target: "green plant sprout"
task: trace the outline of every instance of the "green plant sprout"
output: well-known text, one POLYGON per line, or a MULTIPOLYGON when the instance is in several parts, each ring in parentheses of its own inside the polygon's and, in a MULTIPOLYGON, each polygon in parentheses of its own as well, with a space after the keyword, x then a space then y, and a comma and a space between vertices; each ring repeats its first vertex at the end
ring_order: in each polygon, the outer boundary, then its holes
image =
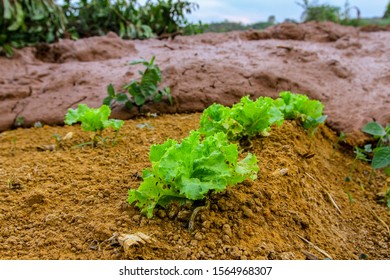
POLYGON ((257 178, 257 173, 259 170, 256 157, 250 153, 243 159, 239 162, 237 145, 229 143, 226 134, 220 132, 205 138, 201 141, 201 134, 197 131, 192 131, 189 136, 185 138, 179 144, 176 140, 169 139, 161 145, 152 145, 149 156, 152 165, 151 169, 145 169, 142 176, 143 180, 138 189, 129 190, 128 202, 131 204, 135 202, 135 205, 141 209, 141 213, 145 214, 150 219, 153 215, 153 210, 157 205, 166 208, 171 202, 175 201, 183 204, 189 200, 202 200, 211 192, 220 192, 226 189, 227 186, 232 186, 243 181, 247 178, 253 180, 257 178))
POLYGON ((153 56, 151 60, 147 61, 142 59, 131 62, 130 65, 142 64, 147 68, 143 71, 138 71, 141 76, 141 81, 133 81, 123 87, 129 93, 116 93, 112 83, 107 88, 107 96, 102 103, 111 107, 114 101, 124 104, 130 110, 134 105, 141 109, 143 105, 149 102, 161 102, 164 97, 168 98, 169 104, 174 104, 169 86, 159 90, 158 85, 162 80, 161 72, 158 66, 154 64, 155 56, 153 56))
POLYGON ((93 132, 92 137, 91 135, 92 143, 89 142, 84 144, 92 144, 95 148, 99 141, 105 143, 105 138, 102 137, 102 132, 106 129, 111 127, 114 131, 118 132, 124 123, 123 120, 108 119, 111 113, 110 109, 107 105, 103 105, 98 108, 90 108, 84 104, 79 104, 77 109, 69 109, 65 117, 65 124, 70 125, 75 124, 73 123, 81 122, 81 127, 83 131, 89 131, 93 132))
POLYGON ((385 128, 380 124, 374 121, 375 122, 370 122, 365 125, 362 129, 362 131, 373 136, 376 141, 376 147, 372 151, 373 155, 371 165, 373 169, 383 169, 387 177, 386 184, 387 182, 387 189, 384 196, 383 202, 390 208, 390 189, 389 185, 390 179, 389 180, 390 172, 390 124, 387 124, 385 128))
POLYGON ((23 126, 25 122, 25 118, 22 116, 20 116, 16 118, 14 124, 15 127, 19 127, 23 126))
POLYGON ((336 142, 333 146, 333 154, 339 149, 340 145, 341 142, 346 143, 347 143, 346 140, 346 134, 344 132, 340 132, 339 136, 336 142))
POLYGON ((384 196, 384 201, 389 209, 390 207, 390 188, 389 186, 384 196))
POLYGON ((390 124, 387 124, 386 129, 380 124, 376 122, 368 122, 362 129, 362 131, 373 136, 376 141, 377 141, 376 146, 373 150, 372 167, 374 169, 379 169, 384 168, 386 174, 390 177, 390 124))
POLYGON ((356 165, 358 160, 363 161, 370 162, 369 155, 372 151, 372 146, 371 144, 367 144, 362 148, 355 146, 354 149, 355 157, 354 159, 351 167, 349 176, 345 178, 345 181, 348 182, 352 181, 352 179, 356 169, 356 165))
POLYGON ((350 204, 356 203, 355 202, 355 200, 352 195, 349 191, 345 191, 348 197, 350 204))

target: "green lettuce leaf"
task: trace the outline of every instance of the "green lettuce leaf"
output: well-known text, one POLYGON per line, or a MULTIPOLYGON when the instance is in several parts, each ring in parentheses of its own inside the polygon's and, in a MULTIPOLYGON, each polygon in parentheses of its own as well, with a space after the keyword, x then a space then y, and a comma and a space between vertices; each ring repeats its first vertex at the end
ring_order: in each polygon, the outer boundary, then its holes
POLYGON ((252 101, 248 96, 244 96, 240 102, 229 108, 219 104, 213 104, 204 111, 201 117, 199 130, 203 135, 208 136, 220 132, 227 134, 229 140, 237 140, 244 137, 252 137, 261 134, 266 135, 270 128, 274 124, 281 125, 283 122, 283 115, 275 105, 273 99, 266 97, 259 97, 256 101, 252 101))
POLYGON ((322 115, 324 106, 321 102, 317 100, 313 100, 309 99, 306 95, 300 94, 296 94, 286 91, 279 94, 280 97, 273 102, 279 110, 283 113, 285 119, 296 119, 300 120, 302 124, 305 129, 311 129, 316 127, 320 124, 324 123, 327 117, 322 115))
POLYGON ((145 169, 143 173, 143 181, 138 189, 129 190, 128 203, 135 203, 147 217, 152 217, 154 208, 158 205, 165 207, 174 201, 183 202, 187 200, 199 200, 204 198, 210 192, 219 192, 225 190, 227 186, 234 185, 247 179, 255 179, 259 170, 256 157, 249 153, 243 160, 239 161, 237 145, 229 143, 226 134, 220 132, 205 138, 201 141, 201 133, 197 131, 192 131, 188 137, 183 139, 181 143, 177 143, 175 140, 169 139, 164 143, 159 145, 152 145, 149 156, 152 163, 151 169, 145 169))
POLYGON ((75 124, 73 123, 81 122, 81 126, 84 131, 94 131, 92 132, 101 131, 110 127, 116 130, 120 129, 124 122, 121 120, 108 119, 111 113, 110 109, 107 105, 103 105, 99 108, 90 108, 84 104, 79 104, 77 109, 69 109, 66 115, 64 120, 65 124, 70 125, 75 124))

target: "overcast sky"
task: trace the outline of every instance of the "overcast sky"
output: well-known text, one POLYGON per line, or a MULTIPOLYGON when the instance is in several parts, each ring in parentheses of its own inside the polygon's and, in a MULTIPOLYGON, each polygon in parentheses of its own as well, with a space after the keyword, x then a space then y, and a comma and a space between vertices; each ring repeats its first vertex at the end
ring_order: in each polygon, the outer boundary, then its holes
MULTIPOLYGON (((199 9, 187 16, 191 21, 196 22, 200 20, 204 23, 217 22, 225 20, 247 23, 266 21, 270 15, 276 16, 277 22, 282 22, 287 18, 299 21, 303 10, 296 2, 302 3, 302 0, 216 0, 189 0, 187 1, 199 3, 199 9)), ((360 9, 362 17, 382 17, 384 13, 387 4, 389 0, 349 0, 349 6, 356 6, 360 9)), ((318 0, 317 3, 322 4, 327 4, 341 7, 343 11, 346 0, 318 0)), ((354 17, 357 13, 353 10, 350 15, 354 17)))

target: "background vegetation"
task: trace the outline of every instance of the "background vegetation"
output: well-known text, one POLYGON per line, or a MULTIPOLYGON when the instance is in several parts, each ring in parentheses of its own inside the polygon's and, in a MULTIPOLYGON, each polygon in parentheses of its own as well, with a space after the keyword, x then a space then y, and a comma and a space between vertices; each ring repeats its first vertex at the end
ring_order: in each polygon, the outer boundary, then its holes
POLYGON ((197 4, 187 1, 160 0, 154 1, 148 0, 144 5, 140 5, 137 0, 63 0, 61 6, 53 0, 0 0, 0 54, 12 56, 12 48, 20 48, 40 42, 50 43, 60 38, 70 38, 75 39, 79 38, 106 34, 111 31, 126 39, 143 39, 162 35, 166 33, 182 33, 191 34, 203 32, 200 25, 189 24, 185 16, 198 8, 197 4))
POLYGON ((56 5, 55 1, 51 0, 22 0, 18 1, 12 0, 0 0, 0 54, 2 53, 11 56, 13 52, 11 47, 19 48, 40 42, 44 42, 51 43, 62 36, 66 27, 66 19, 60 6, 56 5))
MULTIPOLYGON (((240 23, 227 21, 205 25, 200 22, 196 24, 190 23, 187 19, 187 15, 198 9, 198 4, 183 0, 147 0, 143 6, 136 0, 64 0, 60 2, 53 0, 0 0, 0 55, 12 56, 13 48, 20 48, 42 42, 50 43, 62 38, 70 38, 75 39, 85 37, 103 35, 111 31, 126 39, 143 39, 158 36, 164 37, 168 34, 184 34, 189 35, 206 32, 224 32, 236 30, 263 29, 276 23, 275 16, 270 16, 267 21, 247 25, 240 23)), ((383 17, 371 19, 361 19, 359 7, 350 7, 347 1, 343 8, 326 4, 320 4, 316 1, 303 0, 297 3, 304 9, 301 17, 302 21, 332 21, 340 24, 357 26, 372 25, 377 25, 381 26, 390 25, 390 1, 385 9, 383 17)))
POLYGON ((302 0, 302 2, 297 4, 302 7, 304 11, 302 12, 301 19, 303 22, 314 21, 330 21, 338 23, 343 25, 358 26, 365 26, 370 25, 385 26, 390 25, 390 1, 388 4, 385 12, 383 18, 361 18, 361 13, 360 9, 356 6, 350 6, 347 0, 343 8, 326 4, 320 4, 315 0, 311 2, 308 0, 302 0))
POLYGON ((264 29, 275 24, 275 18, 274 16, 270 16, 267 22, 258 22, 251 24, 243 24, 239 22, 233 22, 226 20, 222 22, 219 22, 208 24, 203 27, 205 33, 206 32, 226 32, 238 30, 259 29, 264 29))
POLYGON ((83 0, 77 1, 65 0, 65 5, 62 7, 68 20, 67 28, 73 37, 86 37, 99 35, 103 35, 111 31, 126 39, 140 39, 149 38, 156 35, 159 36, 165 33, 183 32, 188 22, 185 15, 198 8, 197 4, 188 1, 158 0, 157 2, 148 0, 144 5, 140 5, 136 0, 83 0))

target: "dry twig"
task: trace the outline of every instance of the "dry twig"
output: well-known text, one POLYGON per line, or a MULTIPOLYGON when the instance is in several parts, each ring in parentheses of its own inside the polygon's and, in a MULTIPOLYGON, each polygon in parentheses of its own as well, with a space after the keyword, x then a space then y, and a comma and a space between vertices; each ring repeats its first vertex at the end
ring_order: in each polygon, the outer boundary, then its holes
POLYGON ((305 242, 311 246, 316 250, 321 253, 325 256, 330 259, 332 259, 332 258, 328 253, 312 243, 306 239, 302 236, 297 233, 295 233, 301 240, 305 242))
POLYGON ((368 208, 368 209, 373 215, 387 230, 387 231, 389 234, 390 236, 390 231, 389 227, 375 212, 370 208, 368 208))
POLYGON ((333 205, 340 214, 342 214, 341 210, 340 209, 333 198, 330 194, 331 193, 326 192, 328 196, 328 197, 333 205))

